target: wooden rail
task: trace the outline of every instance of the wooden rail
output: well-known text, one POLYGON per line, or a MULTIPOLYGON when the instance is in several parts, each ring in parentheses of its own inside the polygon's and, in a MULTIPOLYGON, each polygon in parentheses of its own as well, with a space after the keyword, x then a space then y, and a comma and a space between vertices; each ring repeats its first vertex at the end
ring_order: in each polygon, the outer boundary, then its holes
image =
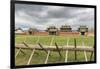
MULTIPOLYGON (((65 50, 72 51, 85 51, 90 52, 94 51, 94 48, 90 47, 86 46, 88 47, 84 46, 86 47, 81 46, 77 46, 77 48, 76 48, 73 46, 59 46, 59 50, 62 51, 67 51, 65 50)), ((30 46, 29 48, 25 46, 22 44, 18 44, 14 46, 16 47, 14 48, 20 49, 18 48, 25 49, 31 49, 34 50, 32 49, 40 50, 44 50, 39 46, 38 45, 33 47, 30 46)), ((54 46, 44 46, 42 47, 46 50, 57 51, 57 48, 54 46)))

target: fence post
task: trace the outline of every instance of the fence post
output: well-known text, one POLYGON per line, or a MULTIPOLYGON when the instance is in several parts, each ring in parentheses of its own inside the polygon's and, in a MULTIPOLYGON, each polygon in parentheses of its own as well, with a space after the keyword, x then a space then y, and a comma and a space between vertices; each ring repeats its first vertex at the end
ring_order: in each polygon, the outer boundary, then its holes
MULTIPOLYGON (((90 57, 90 62, 92 60, 93 52, 92 50, 90 57)), ((94 47, 93 46, 93 48, 94 48, 94 47)))
POLYGON ((61 53, 56 42, 55 41, 55 45, 58 52, 60 56, 61 57, 62 57, 61 53))
MULTIPOLYGON (((77 60, 77 51, 75 49, 75 60, 77 60)), ((76 38, 74 38, 74 45, 76 49, 76 38)))

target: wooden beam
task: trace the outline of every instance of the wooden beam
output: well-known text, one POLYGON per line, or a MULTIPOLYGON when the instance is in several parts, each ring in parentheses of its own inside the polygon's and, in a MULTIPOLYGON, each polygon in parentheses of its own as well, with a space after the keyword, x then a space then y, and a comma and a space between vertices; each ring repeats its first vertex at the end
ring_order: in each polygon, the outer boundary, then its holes
POLYGON ((43 47, 39 42, 38 44, 42 49, 43 50, 48 54, 48 51, 44 48, 43 47))
MULTIPOLYGON (((34 54, 34 52, 37 53, 37 54, 39 53, 35 52, 35 50, 34 48, 31 54, 27 63, 27 65, 29 65, 34 54)), ((36 42, 37 44, 39 41, 39 35, 38 38, 36 42)))
MULTIPOLYGON (((85 51, 90 52, 94 51, 94 48, 85 46, 86 47, 79 46, 78 45, 76 49, 74 46, 62 46, 64 47, 60 46, 59 45, 59 50, 62 51, 67 51, 65 50, 72 51, 85 51)), ((16 45, 15 48, 19 49, 20 48, 25 49, 29 49, 33 50, 34 47, 36 50, 44 50, 42 48, 38 46, 32 47, 29 48, 24 46, 25 45, 20 44, 22 45, 16 45)), ((57 51, 57 48, 54 46, 45 46, 43 47, 47 52, 47 50, 56 51, 57 51)))
POLYGON ((62 56, 59 48, 56 42, 55 44, 56 48, 60 56, 61 58, 62 56))
MULTIPOLYGON (((68 56, 68 51, 67 49, 65 56, 65 62, 67 62, 68 56)), ((68 47, 69 40, 67 37, 67 45, 68 47)))
POLYGON ((15 53, 15 58, 16 58, 20 51, 20 50, 19 48, 16 54, 15 53))
POLYGON ((90 57, 90 61, 92 61, 93 52, 92 50, 90 57))
POLYGON ((26 47, 30 48, 24 41, 23 43, 26 47))
POLYGON ((15 59, 19 53, 20 52, 22 52, 25 56, 25 54, 21 48, 18 48, 18 50, 16 54, 15 55, 15 59))
POLYGON ((92 59, 92 57, 94 52, 92 50, 90 57, 90 62, 92 59))
MULTIPOLYGON (((77 60, 77 51, 75 49, 75 60, 77 60)), ((74 38, 74 45, 76 49, 76 38, 74 38)))
MULTIPOLYGON (((27 44, 24 42, 23 41, 24 46, 25 46, 31 50, 33 50, 32 47, 31 47, 27 44)), ((35 53, 38 55, 38 53, 36 51, 35 53)))
POLYGON ((45 62, 45 64, 47 64, 49 55, 50 55, 50 50, 48 50, 48 52, 45 62))
MULTIPOLYGON (((84 51, 85 61, 87 62, 88 61, 86 51, 84 51)), ((84 42, 82 42, 83 48, 84 46, 84 42)))
POLYGON ((33 49, 33 50, 27 63, 27 65, 29 65, 33 55, 34 55, 35 49, 33 49))
POLYGON ((21 49, 19 50, 25 55, 24 51, 21 49))
MULTIPOLYGON (((45 62, 45 64, 47 64, 50 53, 50 50, 48 50, 48 52, 45 62)), ((52 46, 52 45, 54 38, 53 36, 50 43, 50 46, 52 46)))

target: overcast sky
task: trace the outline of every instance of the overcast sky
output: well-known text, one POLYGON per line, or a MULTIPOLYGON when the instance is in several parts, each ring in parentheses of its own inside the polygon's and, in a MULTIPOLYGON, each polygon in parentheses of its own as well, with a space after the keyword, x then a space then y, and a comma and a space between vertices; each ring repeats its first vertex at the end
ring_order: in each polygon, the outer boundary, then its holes
POLYGON ((80 25, 87 25, 90 29, 90 27, 94 27, 94 9, 92 8, 73 7, 53 6, 41 5, 37 5, 21 4, 16 4, 15 7, 15 27, 17 28, 21 27, 22 28, 27 28, 31 27, 39 29, 44 30, 49 26, 52 26, 53 25, 57 27, 58 28, 62 26, 60 25, 72 25, 70 26, 74 29, 72 30, 76 30, 80 25))

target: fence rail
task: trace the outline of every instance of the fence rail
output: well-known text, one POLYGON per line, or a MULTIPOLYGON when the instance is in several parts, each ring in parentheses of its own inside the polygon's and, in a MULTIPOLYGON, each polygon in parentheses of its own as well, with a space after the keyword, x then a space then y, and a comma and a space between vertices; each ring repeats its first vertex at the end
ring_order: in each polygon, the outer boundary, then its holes
MULTIPOLYGON (((85 46, 83 47, 83 46, 78 46, 76 48, 74 46, 59 46, 59 49, 60 51, 66 51, 67 49, 68 51, 87 51, 87 52, 91 52, 94 51, 94 48, 91 47, 88 47, 88 46, 87 47, 85 46)), ((33 49, 36 49, 36 50, 44 50, 45 49, 45 50, 57 51, 57 48, 55 46, 43 46, 43 48, 39 47, 38 45, 33 47, 31 45, 30 47, 26 47, 25 45, 22 44, 17 44, 17 45, 15 45, 15 48, 19 49, 20 47, 21 49, 32 49, 33 50, 33 49), (44 48, 44 49, 43 48, 44 48)))

